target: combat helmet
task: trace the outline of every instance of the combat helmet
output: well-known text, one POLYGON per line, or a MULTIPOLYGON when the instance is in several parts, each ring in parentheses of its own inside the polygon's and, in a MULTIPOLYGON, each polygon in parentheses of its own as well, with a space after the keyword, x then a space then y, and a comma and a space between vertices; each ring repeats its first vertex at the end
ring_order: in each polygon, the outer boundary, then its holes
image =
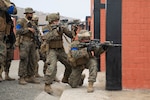
POLYGON ((91 35, 91 32, 87 30, 82 30, 76 35, 78 36, 78 40, 82 40, 84 38, 90 39, 91 35))
POLYGON ((37 15, 33 15, 32 20, 39 20, 39 17, 37 15))
POLYGON ((60 18, 60 17, 59 13, 52 13, 46 16, 46 21, 51 22, 57 20, 61 19, 60 18))

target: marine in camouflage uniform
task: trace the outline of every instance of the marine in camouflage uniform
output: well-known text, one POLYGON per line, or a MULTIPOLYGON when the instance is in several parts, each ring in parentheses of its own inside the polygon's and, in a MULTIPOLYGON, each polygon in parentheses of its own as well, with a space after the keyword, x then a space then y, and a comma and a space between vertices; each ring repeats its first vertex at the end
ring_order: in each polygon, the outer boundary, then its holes
POLYGON ((18 19, 17 22, 16 29, 17 31, 16 36, 16 40, 15 45, 18 46, 19 46, 20 58, 19 69, 18 74, 20 78, 19 80, 19 84, 24 85, 28 83, 26 82, 31 83, 41 83, 36 79, 35 78, 35 71, 36 61, 37 63, 35 56, 36 58, 36 44, 34 38, 34 37, 36 30, 31 26, 35 26, 35 24, 36 23, 32 22, 33 13, 35 13, 32 8, 26 8, 25 11, 25 18, 18 19))
MULTIPOLYGON (((40 78, 41 77, 38 72, 39 68, 39 64, 38 63, 40 59, 40 55, 39 52, 40 46, 37 45, 36 50, 36 58, 35 56, 36 60, 35 73, 35 77, 40 78)), ((36 24, 37 30, 36 29, 38 39, 39 39, 40 44, 41 42, 41 33, 38 28, 38 24, 39 18, 38 16, 34 15, 32 19, 32 21, 36 24)))
MULTIPOLYGON (((90 36, 91 36, 89 31, 85 30, 81 30, 78 34, 78 40, 76 40, 71 43, 70 49, 68 55, 68 59, 70 63, 71 63, 73 67, 72 68, 72 72, 69 78, 69 83, 72 88, 75 88, 79 86, 82 86, 85 76, 86 75, 82 75, 82 73, 85 68, 89 69, 89 75, 88 80, 89 84, 88 87, 87 92, 92 92, 94 91, 93 87, 93 83, 96 81, 97 73, 97 61, 95 57, 94 55, 93 57, 91 50, 90 52, 89 48, 85 47, 81 47, 78 45, 82 42, 88 42, 90 40, 90 36)), ((104 52, 105 50, 104 51, 103 47, 99 47, 98 49, 100 53, 100 54, 104 52)))
MULTIPOLYGON (((10 35, 11 29, 12 23, 13 25, 10 14, 16 14, 17 12, 17 11, 16 7, 14 3, 10 2, 10 0, 0 0, 0 83, 3 79, 2 78, 2 73, 4 69, 5 66, 5 71, 6 73, 5 72, 5 76, 6 74, 5 79, 12 79, 8 76, 9 72, 9 67, 10 67, 8 64, 7 68, 8 70, 6 71, 6 70, 5 62, 7 57, 6 53, 7 55, 6 46, 6 40, 5 42, 4 37, 6 37, 10 35)), ((6 62, 9 63, 11 62, 6 62)))
POLYGON ((47 56, 46 60, 47 66, 45 77, 45 86, 44 88, 45 92, 49 93, 50 95, 53 92, 51 88, 51 85, 55 78, 57 71, 57 61, 60 61, 63 65, 64 63, 65 69, 64 76, 62 80, 62 82, 66 82, 67 84, 68 80, 69 75, 70 77, 71 69, 71 65, 68 63, 67 58, 67 54, 65 52, 63 45, 63 37, 62 39, 63 34, 67 35, 68 37, 73 38, 74 30, 70 31, 69 30, 68 28, 61 26, 58 25, 59 20, 60 18, 59 13, 53 13, 49 15, 48 16, 48 20, 49 24, 47 25, 48 29, 46 32, 47 32, 46 39, 46 47, 47 51, 46 49, 47 56))
MULTIPOLYGON (((46 70, 48 65, 47 66, 46 59, 46 34, 48 33, 47 30, 49 30, 47 26, 48 25, 43 26, 42 29, 43 35, 41 36, 42 42, 40 50, 40 54, 42 61, 43 59, 44 65, 43 70, 44 76, 46 74, 46 70)), ((56 76, 54 80, 54 81, 59 82, 60 82, 60 81, 56 76)), ((46 21, 48 21, 48 17, 47 19, 48 15, 47 14, 46 19, 46 21)))
POLYGON ((13 22, 10 18, 11 27, 10 32, 10 34, 4 37, 4 39, 6 43, 7 52, 5 64, 4 70, 5 72, 5 80, 11 81, 16 79, 10 77, 9 75, 9 71, 11 64, 12 59, 13 61, 14 55, 14 45, 16 38, 15 40, 15 35, 13 29, 14 27, 13 22))

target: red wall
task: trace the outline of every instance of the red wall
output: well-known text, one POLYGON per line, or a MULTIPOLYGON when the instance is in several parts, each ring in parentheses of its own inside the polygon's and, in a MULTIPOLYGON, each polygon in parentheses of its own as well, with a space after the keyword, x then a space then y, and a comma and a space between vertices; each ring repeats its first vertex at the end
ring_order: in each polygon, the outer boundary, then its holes
POLYGON ((92 33, 92 38, 94 38, 94 0, 91 0, 91 23, 90 27, 91 25, 90 29, 92 33))
POLYGON ((150 49, 150 25, 150 0, 121 0, 123 1, 122 4, 122 80, 123 88, 133 88, 131 89, 140 88, 150 88, 150 51, 149 53, 150 49))
MULTIPOLYGON (((101 17, 100 21, 100 25, 101 29, 100 27, 101 31, 100 34, 101 32, 100 36, 101 35, 100 37, 100 41, 103 42, 106 40, 106 10, 105 9, 101 9, 100 12, 101 17)), ((106 70, 106 66, 105 68, 106 65, 106 63, 105 60, 106 62, 105 54, 104 52, 102 55, 101 53, 101 71, 105 71, 106 70)))
MULTIPOLYGON (((100 31, 101 35, 100 38, 101 36, 101 40, 99 41, 104 42, 106 37, 105 38, 106 32, 106 23, 105 25, 106 21, 106 13, 105 9, 101 9, 100 12, 101 17, 100 22, 101 20, 100 25, 101 33, 100 31)), ((92 29, 90 29, 92 33, 93 33, 92 38, 94 38, 94 11, 93 13, 94 9, 94 0, 91 0, 91 26, 90 24, 91 28, 92 29)), ((101 71, 105 71, 105 53, 101 55, 101 62, 100 67, 101 65, 101 71)), ((105 0, 100 0, 102 1, 100 2, 105 4, 105 0)))

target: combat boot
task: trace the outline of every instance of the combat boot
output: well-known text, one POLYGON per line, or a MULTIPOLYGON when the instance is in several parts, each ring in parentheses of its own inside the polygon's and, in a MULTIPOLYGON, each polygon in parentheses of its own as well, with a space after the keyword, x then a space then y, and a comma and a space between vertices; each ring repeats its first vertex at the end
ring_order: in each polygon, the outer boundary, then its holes
POLYGON ((19 80, 19 84, 22 85, 26 85, 27 83, 23 77, 20 77, 19 80))
POLYGON ((48 93, 48 94, 52 94, 53 92, 53 91, 50 84, 45 84, 44 91, 48 93))
POLYGON ((31 83, 40 84, 40 81, 36 79, 34 78, 36 77, 30 76, 32 77, 25 78, 26 82, 31 83))
POLYGON ((16 79, 9 77, 9 72, 5 72, 5 80, 12 81, 13 81, 16 79))
POLYGON ((63 76, 62 83, 68 83, 68 78, 64 77, 63 76))
POLYGON ((94 90, 93 86, 93 82, 89 82, 87 90, 88 93, 92 93, 94 90))
POLYGON ((36 78, 42 78, 42 76, 40 76, 37 72, 35 75, 36 78))
POLYGON ((81 74, 81 79, 79 83, 79 86, 82 86, 84 82, 85 76, 85 74, 83 74, 82 76, 81 74))

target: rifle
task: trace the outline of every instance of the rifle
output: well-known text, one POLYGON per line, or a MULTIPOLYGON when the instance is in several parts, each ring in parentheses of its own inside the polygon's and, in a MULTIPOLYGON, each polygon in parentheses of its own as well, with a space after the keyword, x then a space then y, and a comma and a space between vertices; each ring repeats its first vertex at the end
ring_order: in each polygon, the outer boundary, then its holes
POLYGON ((31 22, 28 22, 27 25, 27 27, 32 28, 36 29, 35 30, 35 32, 33 38, 35 41, 38 47, 39 49, 41 45, 41 42, 38 35, 39 29, 38 31, 37 27, 32 25, 31 22))
POLYGON ((70 27, 74 27, 76 31, 78 28, 78 27, 80 24, 79 20, 74 20, 67 23, 67 24, 72 26, 70 27))
POLYGON ((79 24, 80 25, 82 24, 78 21, 80 20, 76 20, 70 21, 68 23, 68 19, 61 19, 59 24, 58 25, 54 25, 50 26, 53 28, 51 29, 56 29, 56 28, 64 26, 68 27, 68 25, 70 25, 76 28, 76 31, 79 24))
POLYGON ((57 29, 55 28, 60 27, 68 25, 68 19, 61 19, 59 24, 58 25, 54 25, 50 26, 53 28, 51 29, 57 29))
POLYGON ((83 42, 79 44, 79 48, 82 48, 86 47, 91 49, 88 51, 94 51, 96 48, 103 47, 104 50, 107 50, 107 48, 112 47, 119 47, 122 45, 120 44, 114 44, 113 41, 106 41, 102 43, 99 43, 101 42, 97 39, 93 39, 93 40, 88 41, 90 42, 83 42))

